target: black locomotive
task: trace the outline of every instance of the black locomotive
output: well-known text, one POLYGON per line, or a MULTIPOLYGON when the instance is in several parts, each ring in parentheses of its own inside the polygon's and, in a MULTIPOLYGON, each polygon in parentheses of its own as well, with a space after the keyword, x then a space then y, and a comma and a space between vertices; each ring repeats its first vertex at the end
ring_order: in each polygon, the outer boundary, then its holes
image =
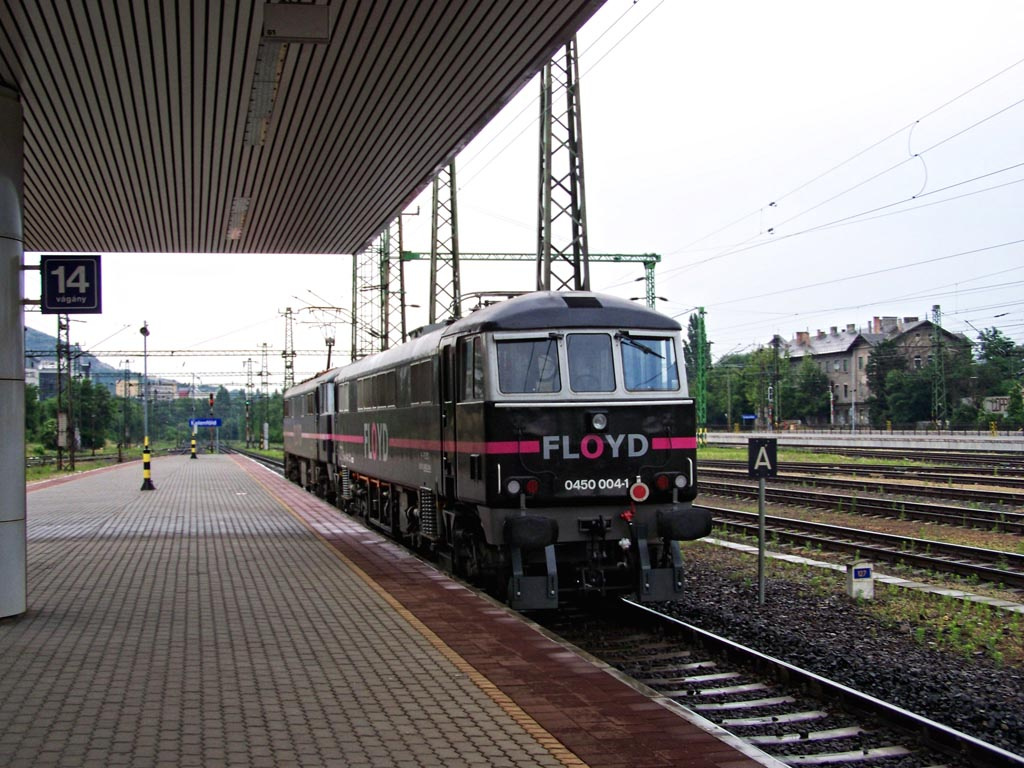
POLYGON ((696 411, 680 371, 680 326, 672 319, 622 299, 586 292, 535 292, 484 307, 457 321, 424 329, 407 343, 326 372, 285 392, 285 472, 289 478, 389 534, 437 557, 453 572, 488 587, 517 608, 555 608, 561 593, 635 594, 641 600, 670 600, 682 591, 680 541, 699 538, 710 533, 710 514, 691 507, 696 493, 696 411))

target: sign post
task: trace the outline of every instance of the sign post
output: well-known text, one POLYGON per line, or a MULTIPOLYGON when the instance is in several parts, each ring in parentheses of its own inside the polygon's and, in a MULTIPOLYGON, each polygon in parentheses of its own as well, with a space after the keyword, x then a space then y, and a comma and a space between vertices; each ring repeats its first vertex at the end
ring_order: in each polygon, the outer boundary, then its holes
POLYGON ((748 476, 758 479, 758 601, 761 606, 765 603, 765 510, 766 478, 777 476, 777 438, 749 438, 748 443, 748 476))

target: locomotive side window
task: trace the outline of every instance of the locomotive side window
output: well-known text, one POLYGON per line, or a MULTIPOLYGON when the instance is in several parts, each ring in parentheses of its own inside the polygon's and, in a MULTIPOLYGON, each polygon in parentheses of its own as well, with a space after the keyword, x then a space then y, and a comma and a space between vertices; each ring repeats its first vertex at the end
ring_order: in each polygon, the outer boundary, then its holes
POLYGON ((506 340, 497 342, 497 349, 499 388, 502 393, 556 392, 561 390, 561 384, 557 340, 553 338, 531 340, 506 340))
POLYGON ((633 336, 624 333, 616 335, 620 342, 624 380, 627 391, 655 391, 676 390, 680 387, 674 340, 666 337, 643 337, 633 336))
POLYGON ((484 395, 483 352, 481 341, 478 336, 459 340, 459 356, 460 374, 459 401, 470 401, 483 399, 484 395))
POLYGON ((335 412, 334 393, 335 395, 334 387, 329 383, 321 384, 321 413, 329 414, 335 412))
POLYGON ((410 371, 411 387, 411 403, 429 403, 432 399, 433 361, 429 360, 413 364, 410 371))
POLYGON ((567 336, 567 351, 570 388, 576 392, 610 392, 615 390, 614 368, 611 339, 606 333, 592 333, 584 334, 578 333, 567 336))

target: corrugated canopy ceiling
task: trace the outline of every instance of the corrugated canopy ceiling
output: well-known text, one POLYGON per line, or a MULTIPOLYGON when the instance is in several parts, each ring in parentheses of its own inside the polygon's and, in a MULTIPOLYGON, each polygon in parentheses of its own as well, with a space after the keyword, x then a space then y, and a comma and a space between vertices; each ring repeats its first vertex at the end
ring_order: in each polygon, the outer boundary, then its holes
POLYGON ((594 12, 604 0, 347 0, 270 4, 253 0, 10 0, 0 6, 0 81, 22 94, 25 133, 24 246, 28 251, 350 253, 361 250, 594 12))

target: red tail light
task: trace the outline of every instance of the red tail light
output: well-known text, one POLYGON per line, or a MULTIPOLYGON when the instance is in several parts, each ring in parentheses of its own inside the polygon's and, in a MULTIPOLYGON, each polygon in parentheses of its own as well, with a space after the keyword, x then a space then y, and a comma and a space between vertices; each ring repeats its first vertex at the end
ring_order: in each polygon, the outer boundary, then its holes
POLYGON ((647 500, 650 494, 650 489, 644 482, 638 482, 629 489, 629 496, 634 502, 641 503, 647 500))

